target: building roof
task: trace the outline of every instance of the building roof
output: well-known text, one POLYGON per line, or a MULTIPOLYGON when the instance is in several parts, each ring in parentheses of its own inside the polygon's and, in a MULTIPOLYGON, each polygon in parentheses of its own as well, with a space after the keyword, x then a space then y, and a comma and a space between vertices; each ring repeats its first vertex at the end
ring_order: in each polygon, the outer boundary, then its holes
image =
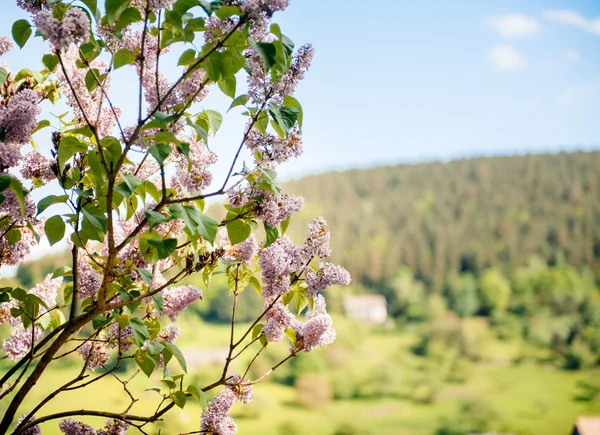
POLYGON ((386 302, 385 297, 381 295, 370 294, 361 295, 349 296, 344 299, 343 304, 346 309, 355 309, 366 308, 372 306, 381 306, 386 307, 386 302))
POLYGON ((575 426, 579 434, 580 435, 600 435, 600 417, 583 416, 578 418, 575 424, 575 426))

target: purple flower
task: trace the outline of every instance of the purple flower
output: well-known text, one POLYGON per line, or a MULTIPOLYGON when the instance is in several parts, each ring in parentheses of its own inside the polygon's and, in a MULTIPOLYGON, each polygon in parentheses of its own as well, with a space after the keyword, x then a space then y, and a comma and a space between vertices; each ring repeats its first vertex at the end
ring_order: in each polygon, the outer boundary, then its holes
POLYGON ((306 295, 310 297, 315 295, 319 292, 323 291, 328 287, 332 285, 348 285, 351 279, 348 271, 342 267, 328 263, 321 263, 317 272, 311 271, 306 275, 305 281, 308 287, 306 295))
POLYGON ((304 201, 302 197, 287 195, 289 194, 282 194, 278 200, 273 193, 266 191, 260 191, 258 195, 262 197, 262 202, 258 200, 255 202, 254 209, 254 216, 258 219, 263 220, 269 227, 274 228, 278 226, 283 221, 294 213, 300 210, 304 206, 304 201))
MULTIPOLYGON (((279 342, 285 337, 285 329, 293 325, 295 320, 295 319, 287 307, 282 304, 281 300, 278 300, 269 311, 268 310, 264 317, 265 321, 262 331, 265 335, 266 339, 271 342, 279 342)), ((265 302, 265 310, 272 301, 268 299, 265 302)))
POLYGON ((38 105, 39 93, 30 89, 24 89, 12 97, 6 106, 0 106, 0 128, 4 129, 4 142, 22 144, 29 142, 32 132, 37 125, 37 119, 41 112, 41 108, 38 105))
POLYGON ((133 337, 133 328, 129 325, 124 328, 120 327, 119 323, 112 323, 109 327, 105 333, 103 339, 106 340, 105 346, 110 349, 114 349, 120 347, 120 351, 123 353, 127 353, 130 349, 133 344, 133 342, 128 338, 133 337))
POLYGON ((231 377, 227 382, 226 386, 233 392, 237 400, 242 403, 246 404, 253 400, 252 385, 249 384, 249 379, 242 377, 236 374, 231 377))
POLYGON ((62 22, 53 17, 52 13, 45 11, 39 12, 36 17, 35 22, 38 30, 43 36, 47 37, 55 48, 59 50, 67 48, 73 43, 78 44, 89 41, 90 29, 90 23, 86 14, 79 8, 70 8, 65 13, 62 22))
POLYGON ((47 274, 43 281, 36 285, 30 292, 30 293, 35 295, 42 299, 46 304, 50 308, 56 305, 56 301, 58 290, 61 286, 64 278, 60 277, 53 279, 51 274, 47 274))
POLYGON ((100 287, 101 281, 101 277, 91 265, 84 258, 85 254, 79 254, 77 263, 78 271, 78 277, 79 291, 78 295, 79 299, 84 299, 96 294, 100 287))
POLYGON ((327 257, 331 254, 330 243, 330 235, 327 229, 326 221, 321 217, 313 219, 308 227, 308 234, 304 242, 305 247, 304 248, 303 253, 306 257, 311 258, 315 256, 322 258, 327 257))
POLYGON ((13 48, 13 43, 11 39, 7 37, 0 37, 0 55, 3 55, 9 51, 13 48))
POLYGON ((202 298, 202 291, 194 286, 189 285, 185 286, 168 288, 162 291, 164 306, 162 314, 168 316, 173 321, 175 321, 181 311, 182 311, 195 301, 202 298))
MULTIPOLYGON (((20 433, 24 435, 41 435, 42 431, 39 425, 35 425, 30 427, 26 430, 20 433)), ((16 429, 23 421, 27 416, 29 414, 23 414, 18 420, 18 421, 14 428, 16 429)), ((34 420, 35 420, 35 416, 31 416, 31 417, 28 421, 28 422, 34 420)))
POLYGON ((52 165, 56 162, 48 159, 39 153, 34 151, 27 154, 22 165, 21 172, 24 178, 30 179, 37 178, 46 181, 50 181, 56 178, 56 176, 52 169, 52 165))
POLYGON ((309 352, 318 346, 323 347, 332 343, 336 337, 336 333, 332 326, 332 320, 329 314, 321 314, 316 316, 309 318, 306 323, 299 328, 296 332, 297 344, 303 346, 304 352, 309 352))
POLYGON ((14 167, 18 165, 22 157, 20 152, 17 146, 4 144, 5 143, 0 142, 0 173, 4 173, 8 168, 14 167))
POLYGON ((231 408, 236 401, 236 395, 231 389, 227 388, 217 394, 217 395, 208 405, 206 410, 202 413, 200 429, 203 433, 215 435, 235 435, 237 432, 237 426, 229 414, 231 408))
POLYGON ((33 344, 32 339, 34 343, 41 339, 44 335, 43 331, 39 327, 35 326, 32 331, 31 327, 27 329, 18 329, 12 332, 10 336, 5 339, 2 343, 2 347, 6 353, 6 356, 13 361, 16 361, 20 359, 30 352, 33 344))
POLYGON ((180 329, 177 325, 173 324, 168 324, 158 332, 157 341, 161 342, 174 343, 178 337, 180 333, 180 329))
POLYGON ((262 295, 267 298, 286 293, 290 284, 290 274, 301 270, 304 265, 301 255, 301 248, 295 245, 287 235, 279 238, 273 243, 259 252, 259 264, 262 270, 262 279, 264 283, 262 290, 262 295))
POLYGON ((92 342, 88 341, 78 348, 78 353, 80 354, 84 361, 87 361, 87 370, 93 371, 99 367, 103 367, 109 361, 110 355, 105 349, 103 345, 97 342, 92 342))
POLYGON ((66 435, 96 435, 96 432, 93 427, 90 426, 81 422, 76 421, 70 418, 66 418, 59 422, 59 429, 66 435))

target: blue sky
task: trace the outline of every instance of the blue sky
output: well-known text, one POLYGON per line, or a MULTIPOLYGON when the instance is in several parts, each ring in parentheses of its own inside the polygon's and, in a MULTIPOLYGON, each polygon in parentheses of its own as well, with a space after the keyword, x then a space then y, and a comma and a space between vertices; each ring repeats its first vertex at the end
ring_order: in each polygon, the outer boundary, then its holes
MULTIPOLYGON (((328 0, 292 0, 289 8, 274 19, 297 45, 310 41, 316 48, 314 64, 296 93, 305 110, 303 157, 280 168, 282 176, 288 178, 326 170, 466 156, 551 151, 596 147, 600 145, 600 3, 571 1, 433 2, 328 0)), ((211 145, 225 154, 215 172, 217 181, 227 168, 227 154, 234 152, 244 121, 235 110, 227 116, 222 130, 211 145)), ((132 120, 136 110, 128 93, 135 76, 125 74, 112 82, 116 102, 125 112, 124 118, 132 120)), ((7 57, 11 66, 22 67, 39 55, 42 45, 38 37, 21 52, 17 49, 7 57)), ((7 0, 3 4, 0 26, 9 35, 11 22, 26 15, 7 0)), ((230 101, 214 93, 201 105, 224 112, 230 101)))

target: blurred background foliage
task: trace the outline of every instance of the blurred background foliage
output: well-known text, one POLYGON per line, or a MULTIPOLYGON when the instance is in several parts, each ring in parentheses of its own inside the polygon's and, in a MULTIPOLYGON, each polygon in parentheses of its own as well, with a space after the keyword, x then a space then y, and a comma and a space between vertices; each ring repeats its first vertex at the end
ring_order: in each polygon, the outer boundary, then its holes
MULTIPOLYGON (((492 432, 519 434, 569 434, 577 416, 600 414, 600 152, 479 158, 442 163, 426 163, 322 174, 287 183, 284 190, 306 197, 306 208, 290 226, 289 233, 299 243, 312 216, 321 214, 328 221, 332 238, 333 261, 348 267, 354 278, 350 289, 330 289, 325 294, 339 334, 335 344, 325 349, 298 356, 272 374, 268 383, 255 387, 255 402, 233 409, 242 434, 372 434, 461 435, 492 432), (366 325, 344 315, 344 299, 357 294, 382 294, 387 302, 388 320, 380 325, 366 325)), ((198 385, 208 384, 218 377, 220 350, 227 340, 232 301, 225 282, 217 278, 179 322, 182 332, 177 344, 183 349, 198 385)), ((67 256, 59 253, 21 266, 10 281, 28 288, 64 262, 67 256)), ((184 432, 199 424, 200 408, 193 405, 177 411, 162 426, 164 434, 184 432)), ((261 300, 251 287, 241 294, 237 314, 239 323, 250 322, 262 308, 261 300)), ((251 377, 260 377, 287 352, 284 342, 267 352, 252 368, 251 377)), ((94 388, 118 409, 121 391, 108 381, 94 388)), ((149 391, 136 406, 139 413, 155 405, 156 397, 149 391)), ((67 366, 56 366, 49 382, 64 380, 67 366)), ((66 400, 88 401, 77 392, 64 396, 66 400)), ((64 364, 79 364, 75 357, 64 364)), ((0 371, 8 365, 0 361, 0 371)), ((139 376, 133 381, 144 385, 139 376)))

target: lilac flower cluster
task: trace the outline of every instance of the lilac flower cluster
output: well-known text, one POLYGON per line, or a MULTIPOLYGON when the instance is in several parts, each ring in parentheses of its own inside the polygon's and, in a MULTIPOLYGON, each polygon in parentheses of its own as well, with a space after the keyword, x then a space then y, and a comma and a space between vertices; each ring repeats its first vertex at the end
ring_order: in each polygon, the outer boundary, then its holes
POLYGON ((21 233, 21 239, 17 242, 13 244, 9 243, 6 237, 0 238, 0 264, 15 265, 25 260, 28 256, 32 246, 36 245, 36 239, 31 229, 25 226, 28 222, 32 224, 37 233, 43 233, 43 227, 40 222, 35 218, 36 210, 35 206, 29 197, 25 197, 25 212, 23 216, 21 213, 21 207, 19 201, 11 190, 6 190, 1 193, 6 197, 0 205, 0 217, 10 220, 14 224, 14 229, 18 229, 21 233))
MULTIPOLYGON (((42 431, 39 425, 35 425, 30 427, 26 430, 20 433, 24 435, 41 435, 42 431)), ((23 414, 18 420, 15 426, 14 427, 15 429, 26 419, 28 414, 23 414)), ((27 420, 28 422, 34 420, 35 420, 35 416, 31 416, 31 418, 27 420)))
POLYGON ((64 418, 59 423, 59 428, 64 435, 125 435, 127 430, 130 425, 129 423, 119 420, 111 420, 107 421, 104 428, 96 431, 93 427, 70 418, 64 418))
POLYGON ((50 308, 56 305, 56 301, 58 290, 61 286, 64 278, 60 277, 52 279, 52 274, 48 274, 45 278, 30 291, 30 293, 35 295, 44 301, 49 308, 50 308))
POLYGON ((315 297, 314 309, 309 311, 306 316, 307 320, 305 324, 298 324, 295 329, 297 344, 303 351, 308 352, 312 351, 317 347, 323 347, 329 345, 335 340, 336 336, 331 317, 326 311, 325 301, 321 294, 315 297))
POLYGON ((164 8, 168 8, 173 4, 175 0, 148 0, 150 9, 155 10, 161 9, 164 8))
POLYGON ((56 178, 56 176, 52 169, 53 164, 55 164, 55 161, 50 160, 34 150, 26 155, 21 168, 21 173, 24 178, 28 179, 37 178, 46 181, 50 181, 56 178))
POLYGON ((226 385, 234 394, 237 400, 238 401, 246 404, 253 400, 252 386, 248 378, 243 378, 236 374, 229 378, 226 385))
MULTIPOLYGON (((37 14, 39 12, 43 10, 49 10, 54 7, 48 4, 46 0, 17 0, 17 4, 20 8, 33 14, 37 14)), ((54 3, 56 2, 51 2, 54 3)))
POLYGON ((101 281, 101 277, 85 258, 85 254, 80 253, 77 264, 78 270, 79 298, 84 299, 96 294, 100 287, 101 281))
MULTIPOLYGON (((272 308, 267 311, 264 318, 265 322, 262 332, 269 342, 280 342, 285 336, 285 329, 296 324, 297 321, 287 307, 279 299, 273 304, 272 308)), ((265 311, 273 302, 273 298, 265 299, 264 307, 265 311)))
POLYGON ((162 314, 168 316, 171 321, 175 321, 180 313, 191 304, 197 300, 202 298, 202 291, 196 287, 191 285, 185 285, 187 286, 174 287, 168 288, 162 291, 163 300, 164 306, 162 314))
POLYGON ((160 330, 157 336, 157 341, 159 342, 174 343, 177 339, 180 333, 180 329, 177 325, 173 324, 168 324, 160 330))
POLYGON ((76 421, 70 418, 64 418, 59 423, 59 429, 66 435, 96 435, 96 432, 93 427, 90 426, 81 422, 76 421))
POLYGON ((53 17, 52 12, 42 11, 37 14, 35 21, 36 26, 39 32, 44 36, 49 39, 53 46, 59 50, 68 48, 73 43, 78 44, 88 42, 90 34, 90 22, 86 14, 79 8, 70 8, 65 13, 62 22, 53 17))
POLYGON ((217 395, 208 405, 205 411, 202 413, 200 429, 202 433, 214 435, 235 435, 237 432, 237 426, 229 414, 231 407, 236 403, 236 395, 231 389, 227 388, 217 394, 217 395))
POLYGON ((4 144, 5 143, 0 142, 0 173, 5 173, 8 168, 14 167, 18 165, 21 159, 21 154, 17 146, 4 144))
POLYGON ((229 261, 233 261, 237 260, 241 261, 248 266, 258 251, 258 243, 253 232, 246 240, 240 243, 233 245, 230 242, 225 228, 220 229, 220 239, 221 245, 225 250, 224 258, 229 261))
POLYGON ((190 148, 189 157, 189 164, 187 159, 183 155, 177 160, 178 165, 177 178, 180 184, 191 194, 196 193, 209 186, 212 180, 212 174, 208 169, 209 166, 214 165, 217 161, 217 154, 205 148, 201 142, 190 148))
POLYGON ((133 328, 129 325, 123 328, 117 323, 112 323, 104 333, 102 339, 106 341, 105 346, 109 349, 113 349, 120 348, 121 353, 127 353, 130 349, 133 344, 133 340, 128 339, 133 337, 133 328))
POLYGON ((297 130, 293 130, 287 137, 282 138, 277 135, 272 134, 268 132, 263 134, 259 132, 255 127, 249 131, 245 144, 249 149, 260 153, 260 158, 256 163, 261 166, 269 167, 286 162, 292 158, 298 158, 303 152, 301 133, 297 130))
POLYGON ((262 270, 262 278, 264 285, 262 289, 262 294, 265 298, 269 298, 286 293, 290 285, 290 274, 300 271, 304 265, 300 247, 294 244, 288 236, 284 236, 279 238, 273 243, 259 252, 259 264, 262 270))
POLYGON ((269 227, 274 228, 278 226, 283 221, 294 213, 300 210, 304 205, 304 199, 298 196, 294 196, 287 194, 281 194, 279 199, 272 193, 268 191, 262 190, 256 195, 261 197, 262 201, 256 200, 254 207, 254 216, 258 219, 263 220, 269 227))
POLYGON ((320 263, 318 272, 312 271, 308 272, 305 279, 308 289, 306 293, 309 297, 323 291, 328 287, 334 285, 348 285, 350 282, 350 275, 347 270, 340 266, 329 263, 320 263))
POLYGON ((13 330, 10 336, 2 342, 2 347, 5 352, 7 357, 13 361, 17 361, 27 354, 31 349, 33 344, 41 339, 46 334, 38 327, 36 326, 32 328, 13 330))
MULTIPOLYGON (((72 47, 61 55, 65 71, 61 67, 58 71, 58 78, 61 85, 61 89, 74 113, 77 120, 82 124, 86 116, 92 124, 97 120, 101 107, 103 93, 99 86, 90 93, 87 88, 86 83, 87 68, 79 68, 77 63, 79 59, 79 53, 77 47, 72 47)), ((103 134, 112 129, 111 122, 102 116, 114 116, 111 111, 105 111, 96 124, 100 130, 99 135, 103 134)), ((107 66, 101 59, 97 58, 90 62, 90 67, 98 70, 100 75, 105 74, 108 70, 107 66)), ((110 75, 102 83, 103 89, 108 92, 111 84, 110 75)), ((121 112, 116 109, 118 115, 121 112)))
POLYGON ((88 341, 79 347, 78 352, 84 361, 87 361, 87 370, 93 371, 99 367, 103 367, 108 362, 110 358, 110 354, 106 350, 104 346, 98 342, 92 342, 88 341))
POLYGON ((305 44, 299 48, 293 57, 289 70, 284 75, 275 86, 274 92, 282 99, 286 96, 290 96, 294 94, 296 88, 300 81, 304 79, 306 73, 310 67, 314 54, 314 49, 311 44, 305 44))
POLYGON ((311 258, 317 256, 321 258, 327 257, 331 254, 330 243, 330 235, 327 229, 327 222, 321 217, 312 220, 309 224, 307 237, 305 238, 304 245, 303 254, 307 257, 311 258))
POLYGON ((286 96, 292 96, 298 84, 304 77, 311 64, 314 53, 314 49, 309 43, 299 48, 293 57, 291 62, 290 67, 277 83, 274 83, 271 77, 265 70, 261 56, 253 49, 248 50, 247 59, 252 72, 247 78, 248 88, 248 96, 250 101, 255 104, 260 105, 268 98, 273 98, 276 102, 281 103, 286 96))
POLYGON ((0 105, 0 128, 4 130, 4 141, 7 143, 23 144, 29 142, 32 132, 37 125, 37 120, 41 112, 38 102, 40 96, 38 92, 30 89, 23 89, 11 98, 6 106, 0 105))
POLYGON ((13 43, 11 39, 7 37, 0 37, 0 55, 3 55, 9 51, 13 48, 13 43))

